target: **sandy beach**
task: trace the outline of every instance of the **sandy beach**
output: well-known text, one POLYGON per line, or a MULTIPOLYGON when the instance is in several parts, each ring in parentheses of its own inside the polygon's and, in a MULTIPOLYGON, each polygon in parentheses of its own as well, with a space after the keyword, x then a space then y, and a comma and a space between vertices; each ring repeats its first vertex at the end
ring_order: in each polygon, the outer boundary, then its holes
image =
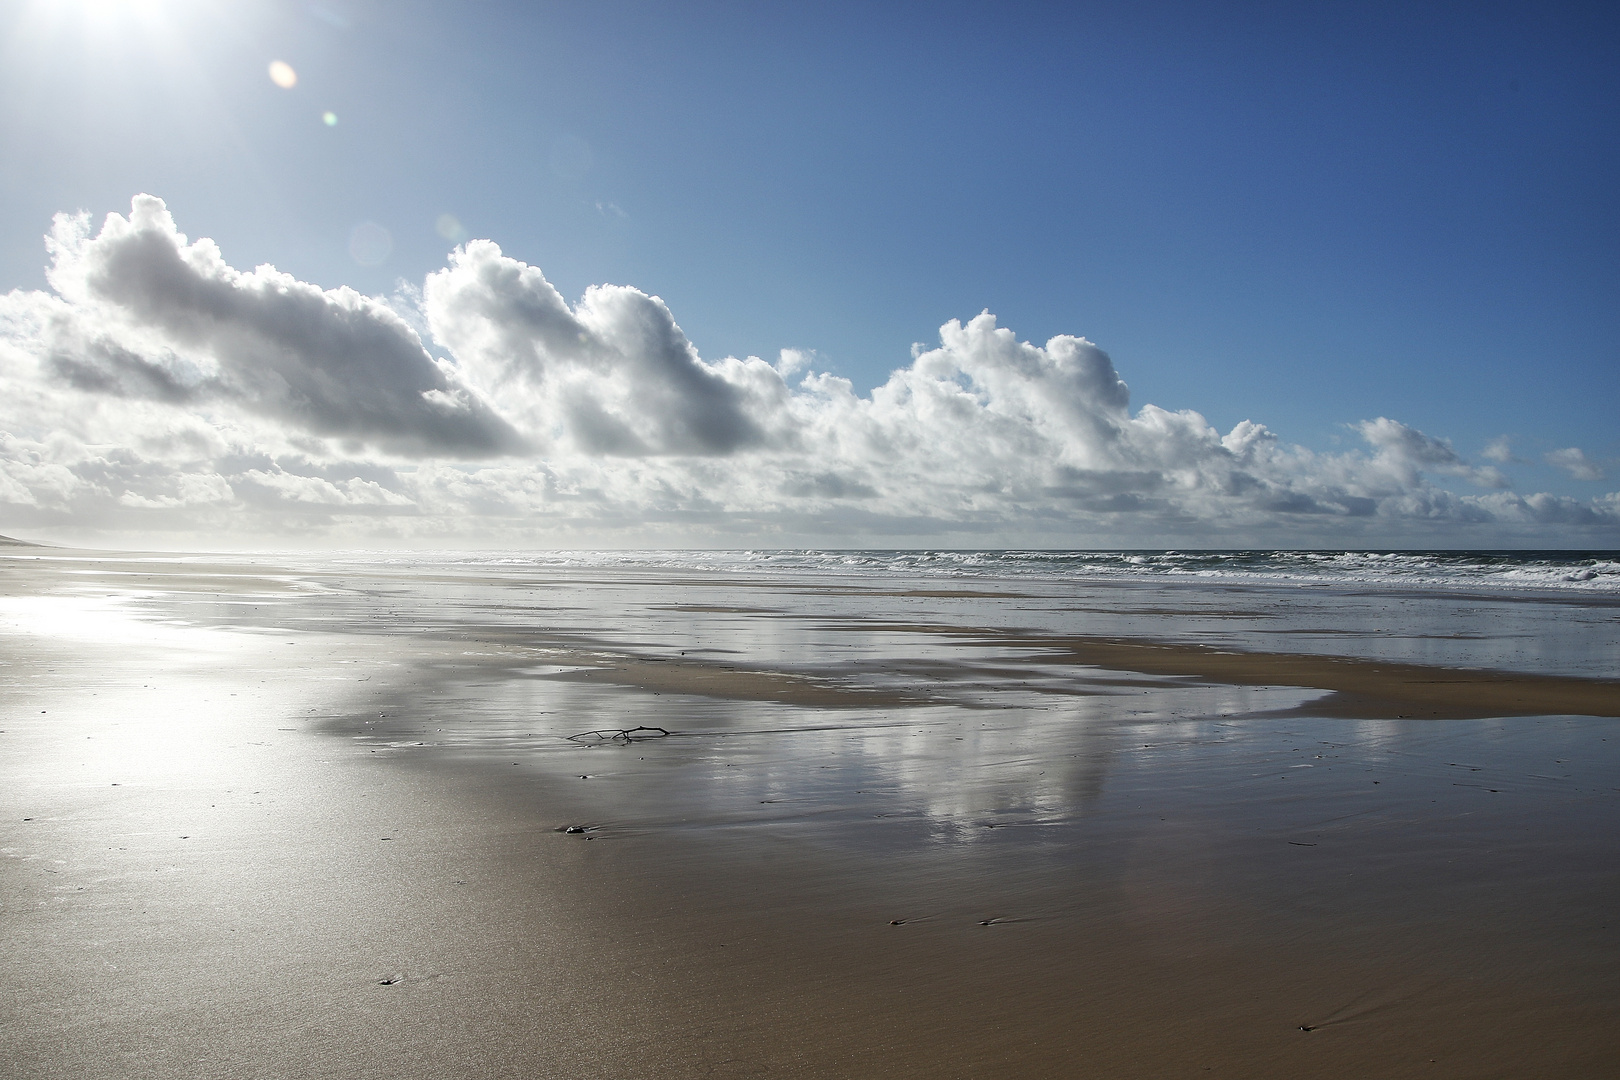
POLYGON ((1157 1077, 1620 1076, 1620 682, 1615 681, 1620 606, 1606 599, 1034 582, 929 583, 626 568, 556 570, 379 559, 180 557, 14 549, 1 558, 0 891, 0 1077, 1157 1077))

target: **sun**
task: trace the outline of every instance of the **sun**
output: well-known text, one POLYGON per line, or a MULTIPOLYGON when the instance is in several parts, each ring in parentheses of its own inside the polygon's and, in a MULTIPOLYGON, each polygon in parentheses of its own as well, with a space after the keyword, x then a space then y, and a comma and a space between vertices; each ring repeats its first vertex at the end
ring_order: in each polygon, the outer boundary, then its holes
POLYGON ((119 79, 179 76, 193 66, 193 40, 210 20, 206 16, 221 10, 220 0, 24 0, 0 48, 0 60, 22 84, 28 84, 31 72, 39 72, 38 85, 45 86, 65 67, 78 67, 82 82, 89 86, 110 86, 119 79))
POLYGON ((41 5, 76 15, 89 25, 106 25, 131 21, 148 22, 167 18, 181 5, 173 0, 50 0, 45 4, 41 5))
POLYGON ((101 50, 129 49, 145 40, 169 38, 202 8, 215 6, 211 0, 31 0, 26 6, 20 28, 34 31, 35 40, 79 38, 101 50))

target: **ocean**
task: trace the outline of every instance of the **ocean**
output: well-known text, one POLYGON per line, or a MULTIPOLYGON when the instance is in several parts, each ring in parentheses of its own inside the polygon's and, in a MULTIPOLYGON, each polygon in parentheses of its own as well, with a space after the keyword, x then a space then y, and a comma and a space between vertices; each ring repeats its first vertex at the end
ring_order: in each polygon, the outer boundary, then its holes
POLYGON ((1417 589, 1543 590, 1620 594, 1620 551, 1528 550, 1413 551, 1409 550, 1128 550, 1113 551, 991 550, 748 549, 744 550, 564 550, 537 552, 353 553, 338 559, 393 564, 415 562, 468 567, 502 567, 699 570, 789 574, 840 574, 929 578, 1157 581, 1184 578, 1214 582, 1417 589))

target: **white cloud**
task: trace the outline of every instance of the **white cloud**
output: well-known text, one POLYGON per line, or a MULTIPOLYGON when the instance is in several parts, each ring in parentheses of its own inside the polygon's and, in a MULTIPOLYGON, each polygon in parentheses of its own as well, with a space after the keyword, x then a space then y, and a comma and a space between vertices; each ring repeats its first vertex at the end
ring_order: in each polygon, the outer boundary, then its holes
POLYGON ((1564 470, 1574 479, 1585 481, 1600 481, 1604 479, 1604 472, 1597 463, 1591 461, 1581 449, 1572 447, 1551 451, 1544 455, 1544 460, 1549 464, 1564 470))
POLYGON ((1472 467, 1462 460, 1451 447, 1449 440, 1436 439, 1395 421, 1382 417, 1356 425, 1365 441, 1376 448, 1375 463, 1395 476, 1403 489, 1418 486, 1422 472, 1430 472, 1456 476, 1483 487, 1500 488, 1507 486, 1506 478, 1494 466, 1472 467))
POLYGON ((255 486, 289 502, 342 508, 414 507, 411 499, 389 490, 376 482, 355 477, 335 482, 320 477, 288 472, 278 467, 273 470, 252 469, 241 474, 238 483, 255 486))
POLYGON ((160 199, 138 196, 128 219, 111 214, 93 239, 85 216, 58 216, 48 245, 54 260, 47 277, 59 297, 30 296, 34 352, 55 382, 81 391, 178 405, 226 404, 320 435, 348 436, 403 454, 490 454, 519 447, 517 435, 435 363, 409 326, 388 307, 346 288, 325 291, 264 266, 245 273, 228 266, 212 241, 187 242, 160 199))
POLYGON ((429 276, 423 290, 423 308, 431 335, 454 354, 466 377, 501 403, 502 409, 540 439, 588 453, 630 456, 657 454, 724 454, 769 441, 761 422, 782 402, 786 389, 777 371, 758 359, 705 364, 660 299, 623 286, 593 286, 576 308, 571 308, 538 269, 504 256, 494 242, 474 241, 453 252, 450 267, 429 276))
MULTIPOLYGON (((209 240, 187 241, 160 201, 143 195, 92 238, 84 218, 60 218, 50 240, 52 293, 14 292, 0 299, 0 503, 11 531, 116 535, 137 528, 261 542, 559 542, 720 544, 914 542, 1093 544, 1473 542, 1571 525, 1611 536, 1620 528, 1620 495, 1589 501, 1511 493, 1499 468, 1469 464, 1445 441, 1383 416, 1354 425, 1366 449, 1325 455, 1287 444, 1249 420, 1222 434, 1196 412, 1131 406, 1128 389, 1107 354, 1086 339, 1062 334, 1041 345, 1021 341, 988 313, 948 324, 869 394, 816 369, 814 353, 784 349, 774 364, 754 357, 704 361, 661 300, 626 286, 595 286, 572 306, 533 268, 478 240, 456 250, 448 266, 389 302, 302 283, 269 267, 236 271, 209 240), (435 362, 423 337, 454 359, 435 362)), ((1597 468, 1573 449, 1554 462, 1571 471, 1597 468)), ((1501 439, 1484 456, 1502 466, 1513 460, 1501 439)))

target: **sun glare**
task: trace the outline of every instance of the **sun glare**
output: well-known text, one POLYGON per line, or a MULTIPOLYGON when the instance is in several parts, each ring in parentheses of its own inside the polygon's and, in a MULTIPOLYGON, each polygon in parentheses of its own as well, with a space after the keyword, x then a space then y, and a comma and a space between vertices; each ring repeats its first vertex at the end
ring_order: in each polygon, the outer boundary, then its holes
POLYGON ((203 5, 200 0, 35 0, 26 6, 12 37, 12 49, 24 50, 6 58, 12 62, 25 62, 29 50, 40 56, 60 56, 64 49, 84 48, 98 58, 160 55, 167 58, 180 49, 180 29, 192 22, 203 5))
MULTIPOLYGON (((157 13, 164 6, 161 0, 76 0, 77 5, 90 15, 105 17, 124 14, 149 15, 157 13)), ((64 0, 71 3, 75 0, 64 0)))
POLYGON ((129 21, 152 22, 170 16, 177 5, 171 0, 52 0, 51 7, 59 12, 77 14, 86 24, 99 28, 121 24, 129 21))
POLYGON ((270 63, 268 70, 270 79, 279 87, 286 89, 291 89, 296 85, 298 78, 296 71, 288 64, 281 60, 275 60, 270 63))

